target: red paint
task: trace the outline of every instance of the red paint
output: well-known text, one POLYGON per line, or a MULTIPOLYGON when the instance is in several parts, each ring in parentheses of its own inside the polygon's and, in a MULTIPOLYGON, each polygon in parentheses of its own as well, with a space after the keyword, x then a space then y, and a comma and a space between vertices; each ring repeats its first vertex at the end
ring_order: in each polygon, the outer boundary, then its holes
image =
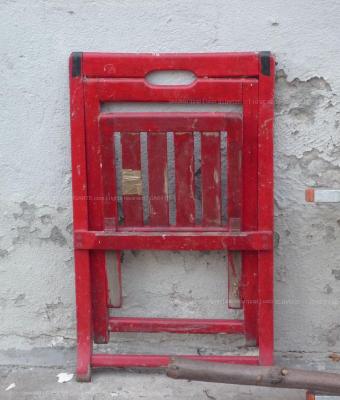
POLYGON ((207 54, 203 53, 191 54, 140 54, 118 53, 114 54, 94 53, 84 53, 84 76, 91 77, 111 78, 116 77, 122 78, 129 77, 135 77, 144 78, 149 72, 157 70, 188 70, 192 71, 199 77, 229 77, 258 76, 259 71, 258 58, 257 53, 213 53, 207 54))
MULTIPOLYGON (((270 76, 261 74, 259 76, 258 145, 258 229, 274 230, 274 220, 273 215, 274 211, 273 190, 273 131, 274 109, 274 91, 275 69, 275 62, 273 57, 270 58, 270 76)), ((258 313, 258 318, 260 361, 261 365, 271 365, 273 361, 274 333, 273 320, 273 251, 268 252, 258 251, 258 258, 259 271, 258 278, 258 297, 262 300, 259 304, 258 313)))
POLYGON ((149 191, 149 224, 152 226, 156 226, 160 227, 169 225, 169 213, 168 190, 167 148, 167 138, 166 133, 150 132, 147 137, 148 161, 149 191))
POLYGON ((202 196, 202 226, 221 226, 221 162, 220 139, 220 132, 215 132, 211 131, 209 132, 203 132, 201 136, 201 162, 202 196))
MULTIPOLYGON (((228 158, 227 173, 227 189, 228 199, 227 212, 229 223, 229 229, 235 233, 240 232, 241 228, 242 214, 242 180, 243 160, 242 153, 243 131, 243 121, 234 119, 232 125, 227 131, 228 136, 227 145, 227 154, 228 158)), ((232 309, 241 309, 242 305, 240 293, 241 291, 240 278, 242 267, 242 254, 238 254, 237 252, 229 251, 227 256, 228 270, 228 307, 232 309)))
POLYGON ((313 188, 309 188, 305 190, 305 198, 306 202, 314 202, 315 194, 315 189, 313 188))
POLYGON ((267 250, 272 249, 273 241, 272 232, 268 231, 261 231, 236 233, 232 232, 165 232, 122 232, 88 231, 76 230, 74 238, 74 245, 76 249, 89 250, 99 249, 102 250, 125 250, 129 249, 134 250, 198 250, 204 251, 213 250, 267 250))
POLYGON ((112 135, 112 132, 138 131, 143 132, 160 133, 168 131, 177 132, 185 132, 186 130, 195 131, 204 131, 215 132, 219 130, 226 131, 232 131, 231 134, 234 138, 234 131, 238 129, 237 135, 242 135, 239 129, 242 124, 242 119, 239 113, 231 112, 217 112, 219 113, 209 112, 196 113, 190 112, 167 112, 157 113, 153 112, 147 113, 122 113, 109 113, 100 115, 100 120, 101 132, 105 135, 112 135))
MULTIPOLYGON (((122 78, 120 79, 99 79, 86 79, 86 91, 87 97, 98 98, 103 102, 126 101, 130 102, 137 101, 175 103, 204 102, 209 103, 211 102, 242 103, 242 83, 248 80, 242 79, 197 79, 192 85, 168 86, 151 86, 143 79, 122 78)), ((257 80, 249 80, 255 82, 257 80)))
MULTIPOLYGON (((104 201, 104 229, 111 230, 116 230, 118 215, 117 203, 116 198, 117 194, 115 181, 116 173, 115 164, 113 162, 115 149, 113 137, 112 135, 102 135, 101 140, 102 169, 103 183, 103 190, 105 194, 104 201)), ((121 253, 117 250, 116 255, 117 262, 116 267, 117 271, 115 275, 118 277, 119 283, 118 287, 120 292, 116 294, 114 304, 109 303, 109 307, 121 307, 122 303, 121 276, 121 253)))
MULTIPOLYGON (((234 333, 244 333, 248 341, 259 343, 259 357, 231 356, 182 356, 190 358, 223 362, 267 365, 272 363, 273 345, 273 167, 273 112, 274 60, 270 57, 270 74, 262 72, 261 60, 257 53, 185 54, 110 54, 84 53, 80 59, 79 73, 72 73, 74 58, 70 58, 70 87, 75 261, 78 341, 77 376, 79 380, 89 380, 91 367, 160 367, 168 365, 171 355, 109 355, 92 353, 92 342, 106 343, 111 332, 234 333), (120 252, 127 249, 144 250, 228 250, 242 253, 241 305, 244 309, 244 321, 117 317, 109 318, 108 286, 105 261, 105 250, 114 250, 120 261, 120 252), (113 132, 121 132, 122 158, 122 169, 141 171, 140 132, 147 132, 149 193, 149 222, 144 226, 142 195, 124 194, 122 199, 124 219, 122 224, 118 223, 118 210, 113 132), (190 102, 209 103, 221 102, 239 104, 243 107, 243 113, 101 113, 100 104, 108 101, 184 103, 190 102), (196 80, 188 85, 162 86, 149 84, 145 78, 150 71, 163 70, 190 70, 196 74, 196 80), (169 205, 167 179, 168 168, 166 132, 174 132, 174 143, 176 224, 169 227, 169 205), (193 132, 201 131, 202 222, 197 222, 195 217, 194 152, 193 132), (227 131, 228 197, 227 224, 222 225, 220 131, 227 131)), ((118 261, 119 296, 121 295, 120 266, 118 261)))
POLYGON ((242 320, 203 319, 155 318, 144 318, 122 317, 114 317, 109 319, 109 328, 111 332, 148 332, 152 333, 159 332, 163 332, 187 334, 189 333, 193 334, 238 333, 244 333, 244 325, 242 320))
MULTIPOLYGON (((100 103, 97 95, 93 95, 87 90, 87 86, 83 80, 84 106, 85 130, 85 147, 86 151, 85 155, 86 159, 87 178, 86 182, 87 186, 88 224, 90 229, 104 229, 104 219, 103 184, 101 162, 99 155, 101 151, 101 143, 97 119, 100 111, 100 103)), ((108 328, 108 288, 106 274, 105 257, 105 253, 101 251, 90 251, 92 304, 93 321, 93 335, 95 343, 107 343, 109 339, 108 328)))
MULTIPOLYGON (((258 194, 258 101, 254 101, 258 98, 258 83, 251 82, 243 84, 243 132, 242 155, 242 182, 243 190, 242 215, 242 230, 258 230, 258 202, 256 201, 258 194)), ((258 301, 259 297, 257 284, 259 270, 257 253, 251 252, 244 252, 242 255, 242 294, 245 319, 246 342, 253 345, 258 343, 258 301)))
MULTIPOLYGON (((173 356, 169 355, 146 355, 138 354, 134 355, 122 354, 93 354, 91 358, 91 364, 93 368, 118 367, 143 367, 156 368, 167 367, 170 363, 173 356)), ((199 361, 207 361, 233 364, 237 364, 258 365, 258 357, 254 356, 222 356, 214 355, 210 356, 188 355, 183 355, 179 356, 175 356, 199 361)))
MULTIPOLYGON (((121 134, 122 156, 122 170, 127 169, 141 171, 140 141, 140 137, 139 133, 125 133, 125 132, 121 134)), ((125 195, 123 193, 123 203, 124 221, 123 225, 128 226, 143 226, 143 209, 142 196, 137 194, 125 195)))
POLYGON ((194 168, 194 141, 193 132, 175 132, 174 135, 175 161, 175 172, 176 194, 176 225, 181 226, 191 226, 195 224, 195 197, 194 168))
MULTIPOLYGON (((72 159, 72 167, 73 175, 72 184, 74 229, 88 229, 88 205, 86 197, 87 195, 87 176, 86 167, 85 144, 84 107, 83 86, 81 77, 74 77, 70 82, 70 90, 71 94, 70 103, 70 111, 72 159)), ((76 302, 77 330, 77 376, 79 380, 86 380, 90 379, 91 374, 92 336, 91 280, 90 273, 89 251, 74 250, 75 270, 76 302)), ((70 77, 72 72, 72 59, 70 59, 70 77)))

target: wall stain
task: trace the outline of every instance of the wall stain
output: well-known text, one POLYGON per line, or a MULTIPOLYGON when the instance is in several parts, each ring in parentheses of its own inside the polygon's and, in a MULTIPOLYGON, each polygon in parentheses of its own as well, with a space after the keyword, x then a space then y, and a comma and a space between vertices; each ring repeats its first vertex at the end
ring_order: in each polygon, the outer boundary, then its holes
POLYGON ((65 237, 62 233, 60 229, 56 226, 55 225, 52 229, 49 237, 45 239, 41 239, 44 241, 50 241, 60 246, 65 246, 67 243, 67 241, 65 237))
POLYGON ((9 254, 8 250, 4 249, 0 249, 0 258, 4 258, 8 256, 9 254))
MULTIPOLYGON (((296 78, 291 81, 287 81, 287 75, 283 69, 276 70, 276 92, 275 111, 278 113, 287 113, 292 119, 296 119, 302 122, 314 123, 315 117, 315 112, 323 103, 327 95, 331 94, 332 90, 328 82, 322 77, 312 77, 305 81, 296 78)), ((325 107, 329 106, 329 102, 327 102, 325 107)))
POLYGON ((333 293, 333 288, 328 284, 326 284, 323 290, 323 291, 325 294, 329 294, 333 293))
POLYGON ((26 297, 26 294, 24 293, 22 293, 18 295, 14 300, 15 305, 22 305, 22 304, 26 297))
POLYGON ((326 339, 329 346, 335 346, 339 340, 340 338, 340 325, 335 325, 331 328, 330 328, 326 334, 326 339))
POLYGON ((332 274, 336 280, 340 280, 340 269, 333 269, 332 272, 332 274))
MULTIPOLYGON (((68 240, 65 236, 64 231, 61 227, 53 223, 56 218, 59 218, 58 214, 64 213, 67 209, 63 207, 52 208, 48 206, 38 206, 24 201, 19 203, 20 210, 22 211, 13 213, 13 217, 17 224, 11 229, 16 233, 12 238, 12 244, 15 245, 26 243, 28 243, 32 245, 46 243, 50 242, 61 247, 68 244, 68 240)), ((68 223, 65 228, 65 232, 71 235, 71 230, 72 224, 68 223)), ((0 257, 4 257, 8 254, 8 250, 0 250, 0 257)), ((71 248, 71 243, 69 245, 71 248)))
POLYGON ((279 246, 280 240, 280 236, 278 232, 274 232, 274 247, 276 250, 279 246))

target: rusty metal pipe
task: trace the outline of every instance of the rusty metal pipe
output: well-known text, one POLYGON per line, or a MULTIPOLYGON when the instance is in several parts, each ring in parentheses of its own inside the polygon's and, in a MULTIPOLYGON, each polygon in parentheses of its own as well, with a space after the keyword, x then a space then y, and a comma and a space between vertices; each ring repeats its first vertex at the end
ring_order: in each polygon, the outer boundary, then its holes
POLYGON ((167 370, 167 375, 174 379, 183 379, 199 381, 223 383, 230 384, 260 386, 276 388, 286 388, 303 389, 327 393, 328 394, 340 394, 340 374, 305 370, 293 369, 275 366, 271 367, 240 365, 225 364, 219 363, 199 361, 194 361, 186 359, 174 358, 169 366, 167 370))

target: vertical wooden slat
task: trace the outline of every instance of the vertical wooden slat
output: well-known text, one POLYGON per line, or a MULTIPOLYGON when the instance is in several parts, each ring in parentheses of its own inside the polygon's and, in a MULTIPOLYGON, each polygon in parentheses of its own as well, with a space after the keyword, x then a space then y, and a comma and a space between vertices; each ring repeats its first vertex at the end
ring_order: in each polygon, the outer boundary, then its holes
POLYGON ((228 139, 227 132, 222 130, 220 134, 221 140, 221 145, 220 143, 221 149, 221 225, 226 227, 228 219, 228 139))
MULTIPOLYGON (((242 230, 248 231, 253 230, 257 230, 258 225, 257 221, 258 217, 258 204, 256 200, 258 195, 257 188, 258 183, 257 179, 258 157, 258 83, 243 83, 243 146, 242 157, 243 183, 242 230)), ((243 254, 243 263, 242 290, 245 325, 245 334, 247 343, 251 345, 258 343, 258 286, 257 282, 258 276, 258 256, 256 252, 245 251, 243 254)))
POLYGON ((176 132, 174 135, 175 163, 176 198, 176 226, 193 226, 195 223, 195 198, 194 194, 195 190, 194 185, 194 142, 193 133, 189 132, 176 132))
POLYGON ((122 154, 123 192, 123 203, 124 225, 127 226, 143 226, 143 206, 142 197, 137 188, 138 184, 134 183, 131 184, 132 189, 129 194, 124 193, 124 180, 128 174, 124 175, 124 171, 128 171, 129 173, 141 176, 141 165, 140 142, 140 133, 121 133, 122 154))
POLYGON ((101 134, 101 141, 102 144, 101 148, 102 166, 102 170, 104 193, 104 229, 116 229, 117 223, 117 206, 116 183, 115 160, 114 155, 115 153, 114 148, 113 133, 111 134, 101 134))
MULTIPOLYGON (((258 200, 258 229, 263 230, 273 231, 273 129, 274 105, 274 94, 275 62, 273 57, 268 54, 260 54, 259 60, 261 72, 259 78, 259 123, 258 146, 259 150, 258 169, 258 183, 259 187, 258 200)), ((259 251, 258 255, 259 269, 259 275, 258 279, 260 304, 259 305, 259 361, 261 365, 272 365, 273 361, 274 330, 273 323, 273 250, 267 251, 259 251)))
POLYGON ((167 158, 167 140, 166 133, 148 133, 148 165, 149 187, 149 224, 152 226, 169 226, 168 183, 167 158))
POLYGON ((203 132, 201 136, 201 165, 202 187, 202 226, 221 226, 221 160, 220 137, 220 132, 203 132))

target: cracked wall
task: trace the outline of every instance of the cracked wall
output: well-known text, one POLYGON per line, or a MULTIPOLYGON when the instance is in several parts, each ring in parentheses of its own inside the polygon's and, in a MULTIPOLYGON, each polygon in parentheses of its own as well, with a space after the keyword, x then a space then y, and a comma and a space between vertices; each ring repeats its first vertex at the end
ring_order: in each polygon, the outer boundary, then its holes
MULTIPOLYGON (((272 50, 277 58, 275 126, 275 182, 276 264, 275 283, 276 315, 275 319, 277 356, 298 361, 306 354, 321 363, 326 362, 330 353, 339 351, 340 341, 339 302, 340 298, 339 205, 313 205, 304 203, 304 189, 309 186, 340 188, 340 143, 339 127, 340 59, 337 43, 340 23, 340 5, 334 1, 311 1, 308 6, 292 0, 264 2, 247 0, 243 2, 218 0, 200 2, 136 1, 75 1, 12 1, 2 1, 2 39, 0 69, 4 77, 0 90, 1 164, 0 221, 0 351, 7 352, 52 348, 59 350, 74 346, 75 330, 73 273, 68 86, 67 58, 71 51, 154 52, 272 50)), ((212 316, 225 316, 225 259, 223 254, 185 254, 130 253, 124 258, 124 312, 137 315, 212 316)), ((237 338, 219 338, 201 342, 146 335, 142 341, 142 346, 182 349, 187 345, 197 352, 238 344, 237 338)), ((112 344, 114 349, 126 349, 134 343, 127 336, 112 344)))

